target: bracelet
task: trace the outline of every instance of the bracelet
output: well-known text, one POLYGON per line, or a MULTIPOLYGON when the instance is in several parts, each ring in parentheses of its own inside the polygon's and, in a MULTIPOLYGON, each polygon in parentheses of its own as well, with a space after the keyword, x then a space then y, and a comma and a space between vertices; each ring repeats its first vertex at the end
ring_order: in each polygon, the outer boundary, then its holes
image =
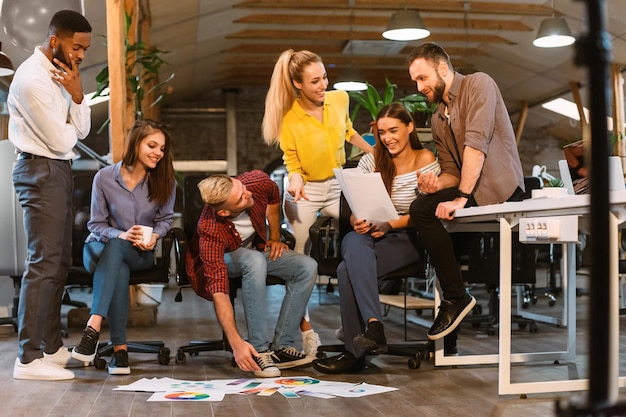
POLYGON ((471 195, 470 193, 465 193, 460 190, 458 190, 457 193, 457 198, 463 198, 468 199, 472 196, 471 195))

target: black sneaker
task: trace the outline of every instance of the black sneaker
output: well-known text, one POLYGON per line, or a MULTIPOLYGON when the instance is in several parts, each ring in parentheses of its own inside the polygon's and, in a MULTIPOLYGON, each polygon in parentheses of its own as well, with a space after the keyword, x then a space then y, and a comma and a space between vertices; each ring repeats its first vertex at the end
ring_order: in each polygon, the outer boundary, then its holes
POLYGON ((374 354, 378 354, 387 352, 387 345, 383 325, 380 321, 373 321, 368 324, 365 332, 356 336, 353 340, 354 346, 374 354))
POLYGON ((287 347, 273 352, 271 356, 274 363, 278 369, 285 369, 292 368, 300 366, 309 365, 316 357, 307 356, 301 353, 293 347, 287 347))
POLYGON ((89 326, 87 326, 83 331, 83 333, 79 342, 71 351, 71 356, 79 361, 88 362, 92 361, 96 355, 97 344, 98 346, 99 333, 89 326))
POLYGON ((258 377, 269 378, 276 377, 280 377, 281 373, 272 360, 273 352, 269 351, 262 352, 256 357, 254 357, 255 361, 261 370, 257 371, 254 371, 254 375, 258 377))
POLYGON ((351 352, 344 351, 343 353, 329 358, 324 358, 315 360, 312 365, 317 371, 328 374, 357 373, 362 371, 365 367, 365 357, 356 358, 351 352))
POLYGON ((111 359, 108 365, 108 373, 112 375, 127 375, 131 373, 128 361, 128 354, 126 350, 119 350, 113 352, 111 359))
POLYGON ((463 319, 472 309, 476 302, 475 298, 469 293, 465 293, 462 297, 456 300, 442 300, 439 312, 432 326, 429 330, 427 335, 430 340, 437 340, 442 338, 451 333, 460 324, 463 319))

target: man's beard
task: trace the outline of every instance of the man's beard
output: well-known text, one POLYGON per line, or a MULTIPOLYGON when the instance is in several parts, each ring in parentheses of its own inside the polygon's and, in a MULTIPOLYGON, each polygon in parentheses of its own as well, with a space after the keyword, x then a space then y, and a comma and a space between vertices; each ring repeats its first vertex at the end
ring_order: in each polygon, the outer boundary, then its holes
POLYGON ((65 55, 63 47, 60 44, 59 46, 53 54, 53 58, 55 58, 64 64, 70 69, 74 68, 73 67, 72 63, 68 61, 65 55))
POLYGON ((437 84, 436 84, 434 89, 433 90, 433 100, 431 104, 435 103, 436 104, 440 103, 443 99, 443 95, 446 87, 445 82, 438 72, 437 73, 437 84))

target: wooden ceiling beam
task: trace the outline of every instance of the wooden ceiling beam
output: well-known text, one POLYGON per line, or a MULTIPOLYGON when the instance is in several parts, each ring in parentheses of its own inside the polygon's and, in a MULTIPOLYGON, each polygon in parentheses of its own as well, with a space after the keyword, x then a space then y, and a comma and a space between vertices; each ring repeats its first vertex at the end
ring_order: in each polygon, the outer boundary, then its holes
MULTIPOLYGON (((445 12, 479 14, 510 15, 523 16, 551 16, 556 12, 549 6, 528 3, 488 2, 470 2, 470 10, 465 10, 465 6, 468 2, 460 1, 422 0, 414 8, 422 12, 445 12)), ((354 5, 350 5, 350 0, 313 0, 306 2, 299 0, 245 0, 233 7, 253 9, 257 8, 274 9, 317 10, 323 9, 348 10, 382 10, 395 11, 406 7, 406 0, 355 0, 354 5)))
MULTIPOLYGON (((346 31, 331 31, 323 30, 317 31, 295 30, 250 29, 246 29, 227 36, 228 39, 293 39, 324 40, 328 39, 341 40, 355 39, 364 40, 384 40, 380 32, 372 32, 358 31, 354 32, 346 31)), ((497 35, 452 33, 448 34, 440 33, 442 34, 433 34, 425 40, 439 42, 471 42, 501 44, 513 44, 515 43, 497 35)))
MULTIPOLYGON (((275 44, 258 44, 254 43, 242 44, 225 49, 224 52, 228 54, 269 54, 275 58, 283 51, 289 49, 299 50, 300 49, 309 49, 322 56, 323 59, 328 56, 343 54, 343 50, 345 45, 345 39, 334 43, 317 43, 313 45, 309 43, 304 43, 300 46, 293 43, 275 44)), ((446 51, 451 57, 460 56, 490 56, 484 49, 476 48, 446 47, 446 51)), ((413 50, 415 46, 405 46, 398 55, 406 56, 413 50)))
MULTIPOLYGON (((355 26, 365 26, 384 27, 389 23, 389 16, 354 16, 352 23, 349 15, 339 15, 317 14, 306 15, 298 14, 252 14, 235 20, 234 23, 260 24, 277 25, 315 25, 324 27, 329 26, 348 26, 352 24, 355 26)), ((475 19, 449 18, 437 18, 423 17, 424 24, 428 28, 465 29, 483 30, 510 31, 533 31, 534 29, 518 20, 475 19)))

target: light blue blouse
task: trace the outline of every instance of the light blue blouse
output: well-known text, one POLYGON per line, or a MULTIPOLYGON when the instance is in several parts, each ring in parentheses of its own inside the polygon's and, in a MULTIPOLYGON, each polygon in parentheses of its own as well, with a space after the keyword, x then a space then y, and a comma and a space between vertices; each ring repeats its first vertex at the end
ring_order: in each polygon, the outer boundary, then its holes
POLYGON ((106 242, 110 239, 118 237, 122 232, 126 231, 134 225, 143 225, 153 227, 153 233, 157 233, 161 238, 170 229, 173 217, 176 192, 174 185, 169 201, 164 206, 148 200, 148 190, 147 177, 142 180, 132 191, 127 188, 120 174, 121 161, 113 165, 103 168, 94 176, 91 199, 91 210, 90 219, 87 225, 90 233, 85 242, 98 241, 106 242))

